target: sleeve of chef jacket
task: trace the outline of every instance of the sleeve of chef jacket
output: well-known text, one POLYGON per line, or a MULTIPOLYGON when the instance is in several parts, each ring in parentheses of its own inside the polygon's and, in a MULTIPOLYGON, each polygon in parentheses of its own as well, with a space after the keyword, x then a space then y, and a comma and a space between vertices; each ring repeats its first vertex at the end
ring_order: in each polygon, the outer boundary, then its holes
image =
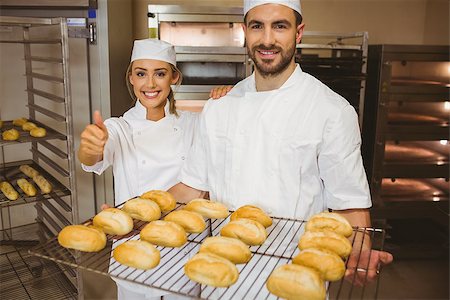
POLYGON ((105 120, 105 125, 108 131, 108 139, 105 145, 103 153, 103 160, 98 162, 92 166, 88 166, 83 164, 81 164, 83 170, 87 172, 92 172, 98 175, 100 175, 113 163, 114 149, 119 146, 117 142, 117 137, 114 130, 113 126, 110 124, 111 120, 105 120))
POLYGON ((361 141, 357 115, 354 109, 351 105, 346 105, 327 124, 324 134, 324 141, 318 157, 319 171, 325 187, 324 195, 328 208, 339 210, 357 208, 367 208, 371 206, 371 202, 370 193, 360 151, 361 141))
POLYGON ((207 162, 209 159, 207 155, 206 144, 207 137, 206 133, 207 133, 205 122, 205 115, 208 109, 208 101, 199 117, 194 134, 193 144, 192 145, 187 160, 181 170, 179 177, 180 182, 199 190, 205 191, 209 191, 207 169, 208 169, 207 162))

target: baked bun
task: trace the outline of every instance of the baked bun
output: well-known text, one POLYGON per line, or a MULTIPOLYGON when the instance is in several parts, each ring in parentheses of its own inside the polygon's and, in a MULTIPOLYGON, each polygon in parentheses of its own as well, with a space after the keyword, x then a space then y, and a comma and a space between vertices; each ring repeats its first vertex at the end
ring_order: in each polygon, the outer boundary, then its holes
POLYGON ((279 267, 274 270, 269 277, 266 284, 268 290, 273 294, 281 298, 292 300, 302 300, 306 299, 311 300, 321 300, 326 298, 326 291, 324 283, 317 271, 313 269, 304 266, 292 264, 287 264, 279 267))
POLYGON ((294 257, 292 261, 293 263, 309 267, 316 269, 324 280, 329 281, 336 281, 342 278, 345 272, 345 264, 343 260, 338 255, 333 252, 326 249, 309 248, 301 251, 298 255, 294 257))
POLYGON ((14 129, 5 130, 2 134, 3 141, 4 140, 13 141, 18 139, 20 135, 18 131, 17 130, 13 128, 14 129))
POLYGON ((119 245, 113 252, 113 256, 116 261, 124 265, 135 268, 140 269, 146 270, 151 269, 155 267, 159 264, 160 260, 160 251, 156 249, 153 245, 145 241, 137 240, 131 240, 119 245))
POLYGON ((171 221, 178 224, 182 226, 186 232, 193 233, 199 233, 203 231, 206 227, 206 223, 201 215, 195 212, 183 210, 177 210, 170 213, 166 216, 164 218, 165 221, 171 221))
POLYGON ((231 221, 227 224, 221 229, 220 234, 227 237, 236 238, 242 241, 248 245, 259 245, 263 244, 267 237, 267 233, 263 225, 260 223, 250 219, 240 219, 233 221, 231 221))
POLYGON ((113 235, 123 235, 127 234, 132 231, 133 227, 133 221, 131 217, 125 212, 119 209, 115 208, 107 208, 96 215, 93 219, 93 224, 98 227, 102 229, 105 233, 113 235))
POLYGON ((316 231, 318 232, 310 231, 306 231, 300 239, 298 245, 301 251, 302 250, 310 248, 321 248, 329 250, 344 258, 348 256, 351 252, 352 246, 349 240, 343 236, 339 234, 329 231, 316 231))
POLYGON ((107 241, 105 233, 100 229, 93 226, 75 225, 70 225, 65 227, 59 232, 58 237, 58 241, 61 246, 66 248, 79 250, 86 252, 97 252, 103 249, 106 245, 106 241, 107 241))
POLYGON ((22 178, 17 180, 17 184, 24 193, 28 196, 35 196, 37 192, 37 191, 33 184, 28 181, 28 180, 22 178))
POLYGON ((33 177, 33 180, 40 189, 42 193, 47 194, 51 192, 52 190, 52 186, 43 176, 39 175, 33 177))
POLYGON ((185 274, 192 280, 199 283, 217 287, 227 287, 235 283, 239 276, 238 270, 234 264, 226 259, 217 255, 210 253, 198 253, 185 264, 184 269, 185 274))
POLYGON ((30 131, 32 129, 37 127, 37 125, 35 123, 31 122, 27 122, 22 125, 22 130, 26 131, 30 131))
POLYGON ((229 213, 228 209, 224 204, 204 199, 194 199, 185 205, 184 210, 196 212, 206 218, 217 219, 221 219, 227 217, 229 213))
POLYGON ((21 165, 19 168, 20 171, 30 178, 32 178, 40 174, 39 173, 39 172, 30 166, 28 165, 21 165))
POLYGON ((235 264, 240 264, 245 263, 249 261, 251 257, 251 253, 247 245, 238 239, 218 236, 206 238, 200 247, 199 252, 202 253, 212 253, 227 259, 235 264))
POLYGON ((4 181, 5 182, 0 182, 0 189, 5 196, 10 200, 17 200, 19 196, 18 192, 16 191, 12 185, 8 182, 4 181))
POLYGON ((346 218, 337 213, 324 212, 315 215, 310 218, 306 225, 306 231, 316 231, 329 230, 347 237, 351 236, 353 232, 353 228, 347 220, 346 218))
POLYGON ((140 234, 140 238, 151 243, 159 246, 170 247, 180 247, 187 242, 187 238, 186 233, 183 227, 173 222, 158 220, 148 223, 141 231, 140 234))
POLYGON ((158 220, 161 216, 161 212, 160 208, 157 203, 151 200, 138 197, 127 201, 121 209, 126 212, 134 219, 148 222, 151 221, 158 220))
POLYGON ((151 190, 141 195, 140 198, 148 199, 152 200, 158 204, 162 212, 165 212, 173 210, 176 206, 176 201, 174 197, 168 192, 159 190, 151 190))
POLYGON ((34 137, 45 137, 46 135, 46 129, 41 127, 36 127, 30 130, 30 135, 34 137))
POLYGON ((255 206, 250 205, 246 205, 239 208, 233 213, 232 213, 230 217, 231 221, 243 218, 250 219, 256 221, 260 223, 266 228, 272 225, 272 219, 261 209, 255 206))
POLYGON ((13 125, 21 127, 23 125, 28 121, 26 118, 21 118, 17 119, 14 119, 13 121, 13 125))

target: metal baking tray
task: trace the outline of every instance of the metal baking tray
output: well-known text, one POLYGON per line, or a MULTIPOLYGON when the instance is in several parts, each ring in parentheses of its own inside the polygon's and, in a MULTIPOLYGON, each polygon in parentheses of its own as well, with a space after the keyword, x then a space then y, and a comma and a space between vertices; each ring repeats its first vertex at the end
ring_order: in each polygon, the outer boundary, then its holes
MULTIPOLYGON (((248 263, 237 265, 240 274, 237 283, 227 288, 216 288, 211 286, 201 285, 190 280, 184 273, 183 267, 186 260, 198 252, 199 246, 206 237, 219 235, 220 230, 229 220, 229 215, 226 219, 216 220, 207 219, 207 228, 201 234, 189 234, 187 243, 182 248, 173 248, 157 247, 161 253, 161 260, 159 265, 152 270, 144 271, 121 265, 112 258, 112 248, 125 241, 139 238, 139 232, 148 223, 136 220, 132 232, 126 236, 113 236, 107 235, 108 241, 106 248, 96 253, 87 253, 64 248, 59 245, 56 237, 30 250, 31 254, 63 264, 97 273, 168 292, 198 299, 276 299, 277 297, 269 293, 265 285, 268 275, 278 266, 289 263, 299 251, 297 247, 298 240, 304 230, 305 221, 283 218, 273 218, 273 225, 268 228, 268 237, 263 245, 250 247, 252 258, 248 263)), ((327 285, 331 299, 363 299, 367 298, 376 299, 380 277, 376 281, 361 288, 355 286, 343 279, 327 285)), ((355 228, 356 235, 371 236, 373 248, 381 250, 384 243, 385 231, 381 229, 367 228, 355 228)), ((357 245, 353 240, 353 248, 361 250, 361 245, 357 245)), ((176 209, 182 208, 184 204, 179 204, 176 209)), ((84 223, 89 224, 91 220, 84 223)))
POLYGON ((0 168, 0 181, 8 181, 19 194, 19 198, 16 200, 10 200, 0 191, 0 207, 19 205, 47 199, 53 199, 59 203, 66 211, 70 211, 70 206, 65 203, 61 198, 62 197, 70 195, 70 190, 44 169, 33 161, 31 160, 23 160, 4 164, 2 168, 0 168), (43 177, 49 181, 52 186, 52 192, 45 194, 41 193, 39 187, 29 178, 19 170, 20 165, 23 165, 28 164, 40 173, 43 177), (37 192, 36 196, 27 196, 18 186, 16 182, 18 178, 25 178, 36 187, 37 192))
POLYGON ((12 121, 3 121, 3 125, 0 131, 1 132, 8 130, 13 128, 19 131, 20 136, 19 136, 18 140, 12 141, 6 141, 0 138, 0 147, 9 144, 15 144, 29 142, 35 142, 47 140, 56 139, 65 140, 66 136, 47 126, 40 122, 35 120, 29 119, 29 121, 34 123, 38 126, 46 129, 46 137, 32 137, 28 131, 24 131, 21 127, 12 125, 12 121))

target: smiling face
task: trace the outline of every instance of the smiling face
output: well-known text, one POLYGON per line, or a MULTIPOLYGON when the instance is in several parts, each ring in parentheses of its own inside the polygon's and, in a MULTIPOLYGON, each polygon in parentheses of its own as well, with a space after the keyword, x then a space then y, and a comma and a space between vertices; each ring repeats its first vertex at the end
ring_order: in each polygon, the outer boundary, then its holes
POLYGON ((148 59, 143 59, 132 62, 129 78, 130 83, 133 87, 133 91, 136 97, 147 110, 147 115, 156 113, 160 115, 162 112, 162 117, 164 117, 164 107, 171 89, 171 84, 176 84, 179 78, 179 73, 173 71, 172 67, 169 63, 161 61, 148 59))
POLYGON ((283 5, 271 4, 267 4, 254 7, 246 14, 246 22, 244 29, 249 55, 253 61, 257 70, 263 77, 280 75, 290 67, 294 69, 295 65, 294 57, 296 49, 296 43, 300 43, 304 24, 296 25, 296 20, 294 12, 292 9, 283 5))

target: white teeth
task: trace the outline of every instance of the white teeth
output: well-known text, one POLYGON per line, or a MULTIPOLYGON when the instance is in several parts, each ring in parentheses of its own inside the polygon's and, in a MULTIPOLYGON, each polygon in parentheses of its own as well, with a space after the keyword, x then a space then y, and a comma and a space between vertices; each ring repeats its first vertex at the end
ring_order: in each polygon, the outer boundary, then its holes
POLYGON ((273 52, 265 51, 261 51, 261 53, 265 55, 270 55, 275 53, 273 52))
POLYGON ((157 95, 158 93, 159 92, 154 92, 152 93, 148 92, 144 92, 144 95, 148 97, 153 97, 157 95))

